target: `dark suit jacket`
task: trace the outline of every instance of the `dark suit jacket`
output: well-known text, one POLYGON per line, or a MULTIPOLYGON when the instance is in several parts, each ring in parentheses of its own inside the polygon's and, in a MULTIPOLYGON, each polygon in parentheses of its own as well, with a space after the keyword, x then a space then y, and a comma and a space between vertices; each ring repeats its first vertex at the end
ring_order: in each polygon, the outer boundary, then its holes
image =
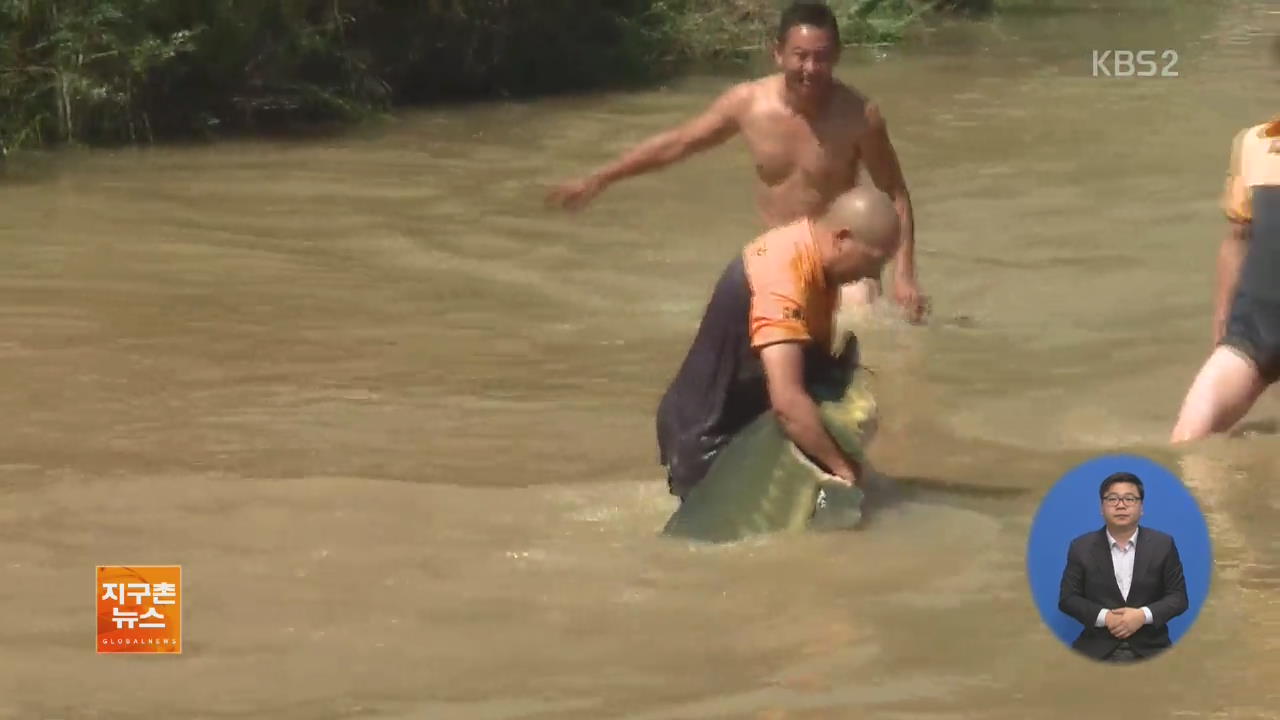
POLYGON ((1135 653, 1143 657, 1153 655, 1171 646, 1167 625, 1168 621, 1186 611, 1188 602, 1182 566, 1175 542, 1167 533, 1140 526, 1136 541, 1133 576, 1127 601, 1121 594, 1117 581, 1105 528, 1079 536, 1071 543, 1060 586, 1059 609, 1083 624, 1084 628, 1071 647, 1093 658, 1102 659, 1112 652, 1120 643, 1105 626, 1095 627, 1098 614, 1102 609, 1149 607, 1154 623, 1142 627, 1127 639, 1135 653))

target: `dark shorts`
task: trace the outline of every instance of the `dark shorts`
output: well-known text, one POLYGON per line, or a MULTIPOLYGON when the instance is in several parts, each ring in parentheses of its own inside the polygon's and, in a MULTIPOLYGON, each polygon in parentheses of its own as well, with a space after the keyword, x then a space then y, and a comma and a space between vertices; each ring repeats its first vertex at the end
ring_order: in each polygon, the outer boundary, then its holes
POLYGON ((1226 332, 1220 344, 1235 350, 1255 365, 1264 383, 1273 384, 1280 378, 1280 303, 1256 298, 1244 291, 1235 296, 1229 315, 1226 332))
POLYGON ((1254 364, 1265 382, 1270 385, 1280 378, 1280 187, 1259 186, 1251 188, 1253 216, 1250 223, 1248 251, 1244 260, 1222 344, 1237 351, 1254 364))
MULTIPOLYGON (((751 290, 740 254, 728 264, 717 282, 691 346, 680 368, 661 400, 655 417, 660 463, 666 467, 669 491, 682 499, 705 476, 717 456, 739 431, 771 408, 763 366, 758 355, 750 346, 749 319, 751 304, 751 290)), ((835 367, 829 350, 805 344, 805 379, 820 377, 835 367)))
POLYGON ((656 420, 660 463, 667 467, 669 492, 682 498, 705 474, 716 456, 736 433, 770 407, 762 364, 749 345, 749 318, 751 294, 742 258, 738 256, 725 268, 714 289, 693 342, 677 374, 659 404, 656 420))

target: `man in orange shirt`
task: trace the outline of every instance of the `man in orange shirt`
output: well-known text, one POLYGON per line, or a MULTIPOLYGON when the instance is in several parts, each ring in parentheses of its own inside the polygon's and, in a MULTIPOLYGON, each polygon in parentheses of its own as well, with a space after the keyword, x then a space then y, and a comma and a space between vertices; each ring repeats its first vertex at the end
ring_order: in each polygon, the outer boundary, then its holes
POLYGON ((798 448, 831 474, 851 485, 858 481, 858 465, 834 441, 823 426, 817 406, 805 387, 806 377, 831 364, 833 320, 843 284, 877 276, 900 246, 900 226, 893 202, 872 188, 858 187, 841 194, 817 217, 807 217, 774 229, 757 238, 730 262, 718 281, 689 352, 661 402, 656 417, 661 463, 667 467, 669 491, 682 498, 705 476, 715 458, 733 436, 762 413, 772 408, 786 434, 798 448))
POLYGON ((1241 130, 1234 139, 1223 207, 1231 226, 1218 253, 1218 286, 1215 300, 1214 339, 1217 346, 1196 377, 1184 401, 1171 439, 1173 443, 1186 442, 1228 430, 1250 410, 1264 390, 1280 378, 1280 115, 1268 122, 1241 130))

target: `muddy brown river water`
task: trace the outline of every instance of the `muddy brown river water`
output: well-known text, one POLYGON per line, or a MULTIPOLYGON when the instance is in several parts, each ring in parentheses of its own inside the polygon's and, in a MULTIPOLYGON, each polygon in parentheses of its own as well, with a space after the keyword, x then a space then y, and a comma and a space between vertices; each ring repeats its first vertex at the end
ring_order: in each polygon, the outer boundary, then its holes
POLYGON ((443 720, 921 718, 1271 718, 1280 716, 1280 403, 1266 397, 1240 433, 1172 453, 1164 444, 1186 387, 1209 347, 1213 261, 1225 225, 1216 206, 1233 132, 1275 114, 1280 75, 1266 48, 1280 26, 1280 5, 1259 0, 1169 3, 1065 3, 992 21, 948 24, 898 49, 850 51, 839 74, 881 100, 916 203, 921 282, 937 311, 927 326, 905 326, 885 310, 857 320, 885 418, 872 458, 897 484, 865 531, 699 548, 656 536, 673 507, 656 460, 652 411, 685 350, 719 269, 756 231, 747 154, 739 143, 612 189, 577 217, 543 210, 541 191, 697 110, 732 79, 697 76, 652 91, 420 110, 340 137, 13 157, 0 189, 0 573, 0 718, 439 718, 443 720), (1028 527, 1041 495, 1072 464, 1115 450, 1144 454, 1180 471, 1208 514, 1217 564, 1209 602, 1175 653, 1123 673, 1076 658, 1041 625, 1023 573, 1028 527), (181 657, 95 656, 89 588, 94 564, 183 564, 185 648, 181 657), (1093 78, 1093 49, 1176 49, 1178 78, 1093 78))

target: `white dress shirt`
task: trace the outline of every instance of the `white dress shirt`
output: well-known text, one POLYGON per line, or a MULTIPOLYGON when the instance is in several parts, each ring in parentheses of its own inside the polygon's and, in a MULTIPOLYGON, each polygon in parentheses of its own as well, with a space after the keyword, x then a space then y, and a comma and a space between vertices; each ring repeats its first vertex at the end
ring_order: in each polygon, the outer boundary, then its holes
MULTIPOLYGON (((1131 588, 1136 550, 1136 541, 1138 537, 1139 529, 1135 529, 1134 533, 1128 541, 1122 545, 1114 538, 1108 530, 1106 534, 1113 564, 1117 583, 1123 597, 1127 600, 1131 588)), ((1095 623, 1096 627, 1104 627, 1106 615, 1109 609, 1105 608, 1100 611, 1095 623)), ((1144 606, 1141 609, 1145 617, 1145 624, 1153 624, 1153 616, 1149 608, 1144 606)))

